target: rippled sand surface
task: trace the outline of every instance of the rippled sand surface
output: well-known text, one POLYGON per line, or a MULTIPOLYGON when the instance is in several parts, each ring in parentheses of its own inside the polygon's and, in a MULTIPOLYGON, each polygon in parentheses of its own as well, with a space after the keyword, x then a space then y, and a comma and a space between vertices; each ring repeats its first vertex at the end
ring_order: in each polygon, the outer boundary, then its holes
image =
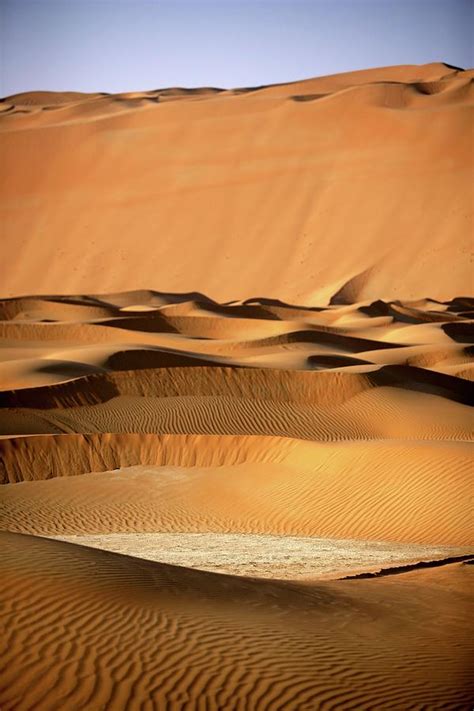
POLYGON ((473 649, 473 441, 474 304, 469 256, 472 239, 472 149, 473 73, 439 63, 367 70, 254 89, 161 89, 114 95, 32 91, 0 101, 0 206, 2 234, 0 325, 0 709, 7 711, 471 711, 474 702, 473 649))

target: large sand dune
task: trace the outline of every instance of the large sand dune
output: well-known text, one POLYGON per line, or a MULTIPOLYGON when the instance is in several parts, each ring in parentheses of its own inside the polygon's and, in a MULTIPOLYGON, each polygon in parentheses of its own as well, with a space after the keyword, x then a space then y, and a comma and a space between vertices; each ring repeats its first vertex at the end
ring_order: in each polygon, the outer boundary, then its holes
POLYGON ((261 299, 222 305, 198 295, 137 292, 95 296, 17 298, 2 301, 3 360, 0 399, 0 529, 4 529, 7 612, 5 678, 0 697, 6 708, 78 706, 139 709, 146 699, 155 708, 395 709, 416 708, 470 708, 467 565, 459 563, 429 572, 415 567, 420 561, 459 560, 472 556, 474 540, 472 516, 472 300, 371 301, 309 308, 261 299), (388 569, 389 574, 373 580, 324 579, 388 569), (257 576, 305 581, 304 586, 253 578, 257 576), (63 539, 76 545, 18 536, 14 533, 63 539), (137 557, 108 554, 82 546, 91 546, 137 557), (87 671, 76 665, 86 654, 87 671), (30 663, 23 661, 28 649, 35 659, 30 663))
POLYGON ((332 298, 346 302, 370 298, 449 298, 472 291, 467 257, 473 220, 466 194, 472 182, 472 75, 440 63, 423 66, 390 67, 249 90, 162 90, 120 95, 40 92, 7 97, 0 105, 0 126, 2 238, 10 258, 2 266, 2 291, 5 296, 45 293, 89 293, 149 288, 180 292, 195 289, 221 301, 259 296, 312 305, 326 303, 332 298))
POLYGON ((467 607, 472 603, 472 473, 474 308, 468 250, 473 225, 467 195, 472 176, 472 72, 437 64, 378 69, 273 86, 224 91, 169 89, 115 95, 37 92, 8 97, 0 103, 2 290, 0 302, 0 553, 2 569, 0 707, 7 710, 281 709, 471 709, 474 695, 468 669, 473 647, 467 607), (375 573, 374 579, 341 579, 375 573))

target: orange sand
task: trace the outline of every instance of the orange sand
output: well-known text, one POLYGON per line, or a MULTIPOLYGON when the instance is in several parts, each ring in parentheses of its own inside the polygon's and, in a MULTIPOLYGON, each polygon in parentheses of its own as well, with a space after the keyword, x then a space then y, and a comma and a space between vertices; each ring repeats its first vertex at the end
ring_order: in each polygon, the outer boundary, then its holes
POLYGON ((245 91, 155 91, 119 95, 32 93, 5 98, 0 115, 2 241, 9 257, 1 276, 3 294, 86 293, 152 288, 157 284, 162 291, 183 292, 192 289, 222 301, 260 296, 281 299, 289 303, 322 304, 337 294, 344 302, 375 298, 449 298, 470 292, 472 284, 467 258, 473 217, 466 197, 472 183, 472 74, 438 64, 368 70, 245 91))
POLYGON ((473 314, 472 277, 467 256, 473 223, 466 193, 472 181, 472 73, 434 64, 371 70, 251 90, 164 90, 116 95, 38 92, 9 97, 0 105, 2 249, 0 319, 0 553, 2 569, 1 606, 0 707, 7 710, 54 709, 166 710, 225 709, 471 709, 474 695, 470 679, 472 566, 464 562, 387 574, 374 579, 282 581, 283 565, 264 568, 269 580, 212 573, 125 556, 37 536, 63 537, 107 547, 107 534, 118 534, 127 552, 127 536, 205 534, 215 542, 261 535, 316 539, 351 539, 364 546, 385 549, 408 550, 406 561, 473 550, 472 491, 473 314))
POLYGON ((464 621, 472 610, 472 566, 461 564, 378 579, 323 582, 310 586, 295 583, 240 578, 159 564, 60 542, 3 533, 0 554, 4 576, 0 595, 8 623, 2 629, 0 702, 5 709, 57 708, 186 710, 203 709, 369 709, 468 709, 474 693, 469 660, 474 651, 471 634, 464 621))

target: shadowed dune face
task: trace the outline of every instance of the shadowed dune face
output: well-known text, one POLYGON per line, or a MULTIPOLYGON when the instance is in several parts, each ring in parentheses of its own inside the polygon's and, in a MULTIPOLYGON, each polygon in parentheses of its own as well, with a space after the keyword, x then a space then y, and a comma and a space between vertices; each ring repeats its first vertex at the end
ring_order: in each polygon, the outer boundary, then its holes
POLYGON ((3 240, 11 257, 2 274, 3 294, 9 296, 30 293, 87 293, 136 289, 155 284, 171 292, 182 292, 192 286, 221 302, 233 298, 246 299, 258 293, 292 303, 323 304, 335 296, 345 303, 374 298, 411 299, 429 295, 444 300, 471 290, 468 254, 473 217, 464 197, 472 180, 471 131, 473 99, 472 74, 439 63, 425 66, 390 67, 249 90, 226 91, 169 89, 116 95, 39 92, 8 97, 0 104, 1 200, 3 240))
POLYGON ((193 380, 201 383, 201 394, 248 394, 258 388, 259 379, 269 399, 296 402, 322 401, 329 387, 333 404, 369 387, 384 385, 442 395, 457 402, 469 404, 471 371, 474 336, 470 314, 471 300, 397 302, 376 302, 313 308, 298 307, 258 298, 244 303, 217 304, 200 295, 190 300, 184 295, 153 292, 129 293, 96 296, 28 297, 0 301, 0 334, 3 339, 0 366, 0 404, 4 407, 31 407, 37 402, 42 409, 69 404, 95 404, 119 395, 136 394, 163 396, 191 394, 189 384, 181 386, 179 374, 194 366, 193 380), (160 368, 163 374, 153 383, 149 373, 160 368), (331 371, 333 376, 315 377, 313 371, 331 371), (204 385, 206 367, 214 375, 204 385), (36 390, 26 389, 30 382, 32 386, 53 385, 36 390), (326 384, 338 381, 337 389, 326 384))
POLYGON ((279 85, 235 90, 174 88, 116 95, 34 92, 0 101, 1 217, 7 258, 0 303, 0 557, 2 569, 0 640, 0 708, 9 709, 214 710, 469 709, 474 695, 468 667, 473 650, 468 611, 472 603, 472 472, 474 312, 467 255, 472 219, 464 198, 471 176, 472 72, 434 63, 423 67, 391 67, 279 85))

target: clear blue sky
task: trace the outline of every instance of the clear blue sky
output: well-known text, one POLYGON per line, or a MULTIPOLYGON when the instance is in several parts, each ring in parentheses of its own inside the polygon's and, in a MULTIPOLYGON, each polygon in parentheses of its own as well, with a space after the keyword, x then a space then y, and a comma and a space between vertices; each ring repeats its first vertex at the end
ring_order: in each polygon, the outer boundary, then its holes
POLYGON ((273 83, 376 66, 444 61, 462 67, 472 66, 474 0, 0 0, 0 95, 35 89, 59 90, 116 91, 148 89, 170 86, 212 86, 231 87, 273 83))

